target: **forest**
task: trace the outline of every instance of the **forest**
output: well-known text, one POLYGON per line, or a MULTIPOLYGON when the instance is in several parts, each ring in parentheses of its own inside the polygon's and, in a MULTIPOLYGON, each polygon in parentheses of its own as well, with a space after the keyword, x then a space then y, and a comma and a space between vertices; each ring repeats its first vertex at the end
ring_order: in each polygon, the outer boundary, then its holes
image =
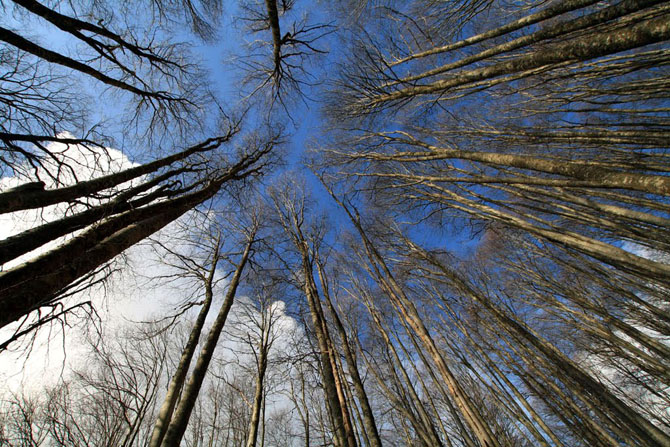
POLYGON ((670 0, 0 0, 0 447, 382 447, 670 447, 670 0))

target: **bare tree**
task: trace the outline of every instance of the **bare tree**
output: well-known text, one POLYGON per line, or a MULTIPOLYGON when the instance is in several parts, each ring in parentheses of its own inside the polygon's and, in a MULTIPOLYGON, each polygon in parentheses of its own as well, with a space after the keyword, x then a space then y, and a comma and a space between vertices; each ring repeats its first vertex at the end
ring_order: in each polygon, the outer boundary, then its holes
POLYGON ((263 170, 264 160, 273 143, 244 141, 245 147, 233 148, 227 144, 240 129, 240 120, 229 120, 217 104, 212 104, 203 82, 205 77, 171 27, 183 19, 183 12, 204 35, 221 8, 219 1, 147 2, 153 7, 133 12, 136 26, 129 26, 125 18, 117 16, 110 5, 100 1, 91 7, 74 2, 47 5, 31 0, 17 0, 4 6, 15 22, 0 29, 1 63, 7 69, 2 78, 2 114, 5 118, 0 128, 2 174, 11 175, 19 186, 0 191, 0 212, 7 213, 25 210, 64 210, 59 217, 2 241, 0 260, 3 267, 0 328, 14 322, 14 335, 2 343, 2 349, 19 337, 31 333, 43 323, 61 321, 70 310, 82 308, 61 304, 65 298, 103 281, 107 263, 128 248, 217 194, 223 185, 254 176, 263 170), (94 94, 109 91, 119 106, 130 103, 135 111, 120 115, 116 130, 100 124, 87 130, 86 85, 94 94), (34 20, 79 46, 74 54, 41 42, 26 33, 34 20), (141 165, 109 169, 115 162, 117 152, 109 147, 114 132, 123 134, 137 160, 147 161, 141 165), (45 245, 65 242, 53 250, 45 245), (24 262, 32 250, 38 250, 28 262, 24 262))
POLYGON ((356 397, 361 408, 362 417, 366 440, 371 447, 381 447, 381 441, 373 412, 359 371, 354 352, 349 341, 346 330, 340 318, 331 298, 331 288, 328 278, 325 261, 319 253, 318 247, 316 247, 314 256, 322 292, 335 329, 339 336, 342 349, 347 366, 347 373, 352 382, 356 397))
MULTIPOLYGON (((566 1, 509 8, 491 3, 463 2, 465 15, 453 22, 452 7, 432 2, 415 2, 405 8, 386 8, 380 20, 390 32, 362 30, 341 73, 332 110, 335 142, 322 161, 334 181, 346 179, 353 197, 380 217, 364 223, 352 210, 349 216, 361 235, 370 271, 385 296, 416 320, 404 319, 406 336, 391 342, 411 355, 433 357, 419 377, 428 381, 433 367, 448 385, 438 355, 466 364, 454 375, 472 388, 472 398, 493 403, 478 406, 491 436, 484 440, 474 418, 462 417, 481 442, 556 443, 668 445, 667 431, 648 400, 644 407, 634 402, 640 386, 662 403, 657 386, 666 382, 667 366, 659 335, 666 332, 667 264, 662 254, 648 255, 668 248, 666 190, 667 110, 663 109, 667 31, 667 2, 614 2, 566 1), (434 248, 449 243, 449 224, 473 229, 475 244, 485 246, 488 238, 512 238, 513 243, 490 246, 492 260, 481 265, 434 248), (621 373, 618 385, 582 365, 586 357, 621 373), (422 338, 421 324, 435 341, 436 351, 411 341, 422 338), (443 28, 449 22, 463 37, 443 28), (422 231, 436 235, 416 241, 422 231), (526 427, 519 433, 508 419, 526 427)), ((463 239, 453 241, 458 254, 463 239)))
POLYGON ((91 348, 87 367, 79 366, 67 377, 57 384, 46 388, 33 398, 5 397, 3 426, 12 445, 24 447, 42 445, 67 446, 133 446, 142 445, 149 434, 151 418, 156 406, 156 397, 166 372, 169 346, 168 333, 157 336, 151 334, 156 328, 123 327, 117 329, 115 334, 106 333, 106 337, 93 336, 88 342, 91 348))
POLYGON ((201 302, 202 306, 195 321, 181 355, 177 368, 173 374, 154 426, 149 446, 154 447, 160 446, 165 434, 186 379, 190 364, 197 347, 205 322, 213 301, 215 286, 222 280, 215 278, 217 267, 222 257, 221 249, 223 244, 221 231, 214 229, 209 231, 216 231, 216 234, 207 234, 203 242, 204 246, 197 248, 207 250, 206 258, 202 264, 198 262, 194 256, 186 256, 162 245, 164 249, 175 258, 174 264, 181 276, 194 277, 202 283, 200 288, 204 289, 204 300, 201 302))
MULTIPOLYGON (((617 88, 642 82, 646 86, 664 83, 649 66, 666 52, 653 44, 667 40, 664 30, 666 4, 654 2, 621 2, 601 9, 588 2, 565 1, 481 34, 402 57, 384 53, 385 47, 367 51, 365 57, 385 59, 374 67, 383 79, 366 77, 364 61, 342 83, 351 87, 350 110, 368 114, 386 106, 397 109, 398 125, 393 129, 377 126, 349 141, 351 149, 333 151, 334 161, 352 164, 349 174, 374 181, 380 200, 387 190, 402 203, 430 208, 432 212, 502 223, 569 249, 579 251, 619 270, 639 276, 641 281, 665 283, 667 265, 625 251, 599 235, 662 248, 668 242, 661 202, 667 193, 666 162, 655 154, 664 149, 662 118, 641 127, 635 109, 646 110, 663 98, 663 94, 643 93, 616 97, 617 88), (484 117, 476 111, 475 101, 486 101, 500 116, 484 117), (514 31, 542 21, 555 20, 530 34, 518 38, 514 31), (459 116, 431 105, 459 104, 459 116), (475 55, 458 57, 457 50, 471 46, 475 55), (402 121, 423 113, 422 125, 402 121), (583 89, 566 79, 565 73, 583 81, 583 89), (440 65, 439 58, 450 53, 456 61, 440 65), (607 79, 612 88, 597 89, 598 79, 607 79), (570 20, 576 10, 585 14, 577 20, 570 20), (402 71, 407 66, 408 76, 393 74, 402 71), (588 122, 594 112, 598 122, 588 122), (606 104, 590 107, 583 103, 606 104), (576 114, 576 121, 567 115, 576 114)), ((419 25, 407 19, 398 31, 409 33, 419 25)))
POLYGON ((251 82, 254 88, 252 95, 268 86, 271 90, 270 110, 277 100, 288 113, 288 101, 291 95, 305 96, 305 89, 313 83, 308 67, 316 56, 326 54, 326 50, 318 48, 317 41, 334 32, 334 25, 321 23, 312 24, 304 17, 297 17, 294 8, 295 0, 281 1, 271 0, 242 2, 243 18, 252 33, 270 33, 271 39, 261 38, 252 45, 252 55, 244 62, 247 73, 247 82, 251 82), (253 54, 259 51, 263 54, 257 56, 253 54))
POLYGON ((303 290, 308 304, 312 327, 317 341, 320 354, 320 365, 330 418, 333 425, 333 443, 337 446, 355 446, 356 442, 346 405, 344 401, 342 387, 338 386, 339 380, 330 338, 314 273, 315 257, 315 249, 321 242, 320 230, 316 227, 315 232, 311 237, 303 228, 305 224, 305 198, 289 184, 284 191, 274 190, 272 199, 280 222, 298 255, 299 260, 298 283, 303 290))
POLYGON ((178 446, 183 438, 191 414, 203 383, 208 368, 235 297, 245 267, 252 251, 252 247, 256 240, 256 235, 260 224, 258 215, 252 215, 248 227, 239 229, 245 236, 244 248, 240 259, 235 267, 235 271, 228 285, 223 303, 205 340, 199 356, 193 368, 190 378, 184 386, 181 399, 174 412, 160 446, 178 446))
POLYGON ((236 356, 251 356, 251 367, 249 375, 255 377, 250 402, 250 417, 246 442, 247 447, 255 447, 259 442, 259 429, 261 434, 260 445, 264 445, 266 422, 265 412, 267 404, 267 396, 271 391, 273 376, 280 372, 280 362, 270 354, 276 341, 285 334, 283 304, 280 300, 284 297, 282 293, 282 284, 266 272, 262 270, 253 274, 250 284, 248 301, 240 302, 237 308, 235 323, 228 331, 229 339, 244 348, 237 351, 236 356))
POLYGON ((220 190, 224 183, 254 175, 262 165, 255 164, 272 149, 272 143, 266 143, 259 147, 253 147, 243 155, 240 161, 211 176, 183 189, 183 194, 143 206, 129 209, 116 215, 104 218, 64 244, 30 261, 2 273, 3 284, 1 306, 4 312, 0 324, 4 326, 25 316, 37 308, 54 302, 66 293, 71 293, 70 287, 81 285, 76 282, 132 245, 149 236, 202 202, 211 198, 220 190))

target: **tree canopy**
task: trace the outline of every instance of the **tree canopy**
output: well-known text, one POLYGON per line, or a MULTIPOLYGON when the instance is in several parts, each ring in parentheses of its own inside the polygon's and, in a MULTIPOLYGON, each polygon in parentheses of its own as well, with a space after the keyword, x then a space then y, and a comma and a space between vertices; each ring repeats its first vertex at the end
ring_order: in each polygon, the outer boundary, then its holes
POLYGON ((670 107, 670 2, 660 0, 406 1, 202 0, 62 1, 8 0, 1 3, 0 38, 0 359, 47 358, 56 333, 77 342, 84 355, 64 360, 53 384, 33 377, 0 390, 0 446, 358 446, 408 445, 458 447, 670 446, 670 162, 670 107), (133 301, 144 309, 123 314, 133 301))

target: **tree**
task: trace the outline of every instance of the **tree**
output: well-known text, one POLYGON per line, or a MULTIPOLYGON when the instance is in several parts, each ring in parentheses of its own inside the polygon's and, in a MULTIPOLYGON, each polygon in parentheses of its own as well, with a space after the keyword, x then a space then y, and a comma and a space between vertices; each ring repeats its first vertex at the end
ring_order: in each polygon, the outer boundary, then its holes
POLYGON ((106 337, 89 339, 91 350, 88 364, 79 366, 70 377, 32 396, 26 391, 22 397, 15 396, 3 401, 3 426, 6 430, 9 444, 23 447, 43 445, 66 446, 139 446, 149 434, 151 417, 155 408, 156 398, 167 368, 170 340, 166 331, 159 335, 151 334, 156 328, 152 327, 137 328, 127 326, 106 337))
POLYGON ((325 262, 319 253, 318 247, 316 247, 314 255, 316 266, 321 287, 329 313, 336 331, 339 335, 342 349, 346 361, 348 374, 353 384, 354 391, 359 403, 361 410, 365 435, 368 444, 372 447, 381 447, 381 441, 373 412, 369 402, 361 376, 359 372, 354 352, 348 338, 346 330, 336 309, 331 298, 331 290, 328 279, 325 262))
MULTIPOLYGON (((643 69, 649 65, 648 57, 660 50, 652 45, 667 39, 663 5, 655 2, 622 2, 600 9, 588 5, 593 2, 563 2, 500 27, 456 42, 420 52, 411 47, 407 56, 384 54, 384 48, 366 52, 368 58, 345 75, 352 94, 348 110, 363 115, 388 107, 424 116, 425 125, 413 125, 401 120, 395 129, 383 128, 365 132, 350 151, 332 151, 338 161, 360 162, 361 169, 352 169, 352 175, 375 178, 379 193, 389 187, 404 200, 444 213, 455 211, 479 220, 496 221, 584 254, 645 280, 665 284, 667 265, 629 253, 595 234, 632 241, 649 246, 665 245, 664 222, 658 203, 667 192, 664 162, 657 156, 664 147, 662 123, 639 124, 637 112, 649 109, 661 96, 637 95, 633 85, 658 82, 655 71, 643 69), (475 98, 479 101, 496 101, 501 109, 500 119, 486 119, 474 111, 475 98), (514 32, 551 17, 553 21, 521 38, 514 32), (435 101, 441 108, 449 104, 460 106, 460 116, 437 110, 424 101, 435 101), (459 59, 455 50, 472 46, 479 53, 459 59), (478 47, 493 39, 506 41, 484 50, 478 47), (632 94, 616 97, 616 91, 630 85, 632 94), (581 88, 565 78, 565 72, 584 83, 581 88), (380 75, 369 79, 362 71, 374 68, 380 75), (571 12, 583 10, 584 17, 571 21, 571 12), (598 115, 598 123, 587 122, 591 113, 598 115), (588 103, 610 104, 589 109, 588 103), (451 54, 455 62, 440 63, 451 54), (482 67, 459 69, 476 63, 482 67), (596 89, 599 78, 605 85, 596 89), (425 69, 432 63, 438 67, 425 69)), ((416 26, 409 21, 400 26, 411 28, 416 26)))
MULTIPOLYGON (((215 278, 217 267, 222 256, 221 250, 223 243, 220 229, 214 234, 207 234, 201 246, 196 248, 206 250, 206 258, 202 264, 198 263, 194 256, 186 256, 167 247, 163 246, 164 250, 175 258, 174 265, 179 272, 181 277, 194 277, 201 282, 201 286, 204 291, 204 299, 181 355, 176 369, 173 374, 154 426, 149 444, 152 447, 159 447, 165 435, 179 397, 184 385, 191 362, 201 336, 202 331, 214 297, 214 289, 220 280, 215 278)), ((187 233, 187 229, 181 229, 187 233)))
POLYGON ((244 63, 247 74, 246 81, 254 84, 252 95, 268 86, 271 86, 270 101, 270 109, 274 107, 275 100, 279 102, 288 113, 288 101, 292 95, 305 96, 305 88, 310 85, 310 74, 307 66, 315 56, 327 54, 326 50, 318 49, 316 42, 335 31, 331 24, 310 24, 304 14, 302 18, 295 17, 294 10, 295 0, 266 0, 262 2, 258 0, 242 2, 243 21, 247 23, 250 31, 255 34, 270 32, 271 40, 263 38, 252 43, 252 56, 244 63), (280 18, 282 18, 286 25, 280 25, 280 18), (260 56, 255 56, 256 50, 259 50, 260 56), (265 48, 270 48, 269 53, 265 48))
POLYGON ((190 377, 183 390, 179 404, 175 409, 160 446, 166 447, 179 445, 183 437, 194 406, 197 399, 215 349, 233 302, 245 267, 249 259, 253 245, 256 241, 256 235, 260 224, 258 215, 252 215, 250 225, 242 230, 245 237, 244 248, 227 289, 224 300, 202 346, 200 354, 194 366, 190 377))
MULTIPOLYGON (((445 29, 452 7, 418 2, 398 10, 386 9, 379 21, 391 30, 382 36, 379 29, 361 31, 352 46, 353 59, 343 67, 331 113, 337 143, 328 147, 320 165, 334 183, 348 178, 349 192, 374 218, 364 224, 352 211, 350 215, 369 254, 370 271, 391 301, 406 294, 405 309, 425 296, 440 295, 438 311, 413 313, 416 321, 444 337, 445 357, 461 358, 460 346, 472 335, 472 358, 468 374, 485 391, 487 387, 508 417, 528 426, 530 436, 556 443, 556 427, 546 423, 549 417, 559 419, 575 441, 590 444, 667 445, 667 433, 656 428, 652 410, 634 405, 633 391, 617 385, 602 386, 594 372, 580 367, 579 352, 562 342, 559 333, 581 346, 591 343, 605 350, 614 369, 645 375, 647 392, 654 393, 652 383, 666 383, 665 347, 652 334, 668 333, 649 317, 662 314, 667 302, 667 264, 661 256, 643 256, 645 246, 667 251, 666 163, 664 159, 666 112, 660 106, 666 95, 659 90, 666 76, 659 58, 667 57, 667 5, 663 2, 612 2, 607 4, 565 1, 510 11, 491 3, 468 11, 467 22, 451 23, 464 37, 445 29), (501 244, 491 248, 497 262, 469 263, 462 271, 454 265, 467 262, 458 245, 465 240, 445 241, 443 230, 449 223, 471 226, 476 239, 513 237, 519 247, 503 251, 501 244), (526 410, 514 407, 528 398, 542 400, 546 406, 526 420, 526 410), (453 259, 439 248, 452 243, 453 259), (437 237, 416 238, 421 228, 437 237), (504 400, 496 388, 512 394, 504 400), (514 375, 525 389, 515 389, 514 375), (433 267, 420 267, 430 257, 433 267), (454 305, 452 295, 464 295, 454 305), (566 289, 575 280, 580 288, 566 289), (489 379, 480 368, 490 369, 489 379), (519 260, 520 249, 528 253, 519 260)), ((496 434, 499 417, 481 415, 496 434)), ((465 418, 468 428, 483 442, 474 419, 465 418)), ((438 353, 425 347, 440 371, 438 353)))
POLYGON ((240 3, 140 0, 116 11, 108 4, 9 2, 14 18, 0 23, 0 64, 9 69, 0 80, 0 103, 8 118, 2 128, 0 212, 40 223, 0 242, 0 323, 14 331, 0 349, 41 327, 89 305, 81 297, 120 265, 108 263, 130 246, 190 212, 202 218, 174 227, 187 252, 153 240, 156 253, 170 264, 176 276, 155 279, 189 282, 181 304, 150 336, 112 341, 106 331, 95 352, 96 366, 74 375, 40 399, 10 397, 0 413, 0 442, 19 444, 195 446, 333 445, 337 447, 404 445, 459 447, 615 447, 670 446, 669 277, 668 76, 669 2, 664 0, 570 0, 511 2, 476 0, 399 2, 348 0, 336 4, 246 0, 240 3), (234 86, 246 110, 230 119, 219 106, 232 98, 218 98, 218 79, 207 77, 190 54, 188 28, 214 45, 219 11, 238 5, 244 27, 239 53, 226 32, 225 44, 201 50, 236 52, 246 78, 234 86), (82 104, 80 86, 91 85, 124 105, 117 125, 104 122, 82 104), (26 33, 33 19, 79 45, 78 49, 26 33), (277 147, 288 142, 284 169, 269 186, 256 181, 277 161, 277 147), (308 115, 288 101, 318 95, 308 115), (313 148, 307 161, 298 157, 303 146, 313 148))
POLYGON ((276 342, 283 334, 287 330, 283 312, 284 307, 280 299, 284 298, 282 291, 282 284, 267 271, 260 270, 254 273, 251 283, 249 301, 240 304, 235 324, 228 332, 229 340, 238 342, 245 349, 239 349, 236 354, 242 356, 246 354, 251 357, 252 363, 250 375, 254 377, 254 382, 252 398, 250 404, 250 417, 246 442, 246 447, 255 447, 259 442, 259 428, 261 432, 260 446, 265 445, 266 417, 267 396, 271 391, 272 375, 280 372, 279 363, 276 358, 271 357, 271 351, 276 342))
POLYGON ((303 290, 308 304, 312 326, 317 342, 320 353, 320 366, 327 402, 328 409, 333 428, 333 443, 337 446, 355 446, 356 442, 350 423, 349 415, 343 400, 343 392, 340 385, 330 338, 314 273, 315 257, 315 247, 319 245, 321 241, 318 227, 309 242, 303 230, 303 226, 305 222, 305 199, 295 195, 299 191, 292 191, 289 186, 284 193, 274 190, 272 198, 280 222, 299 257, 299 285, 303 290))
MULTIPOLYGON (((108 262, 129 247, 149 236, 188 211, 215 196, 225 185, 254 177, 264 170, 266 158, 277 140, 276 134, 261 142, 251 137, 239 147, 223 153, 216 151, 240 131, 240 122, 222 117, 214 137, 204 137, 196 144, 186 142, 207 131, 206 119, 199 119, 211 104, 203 89, 201 73, 196 65, 182 62, 189 57, 183 45, 175 42, 162 22, 178 20, 182 6, 190 11, 191 23, 203 33, 208 23, 190 1, 178 5, 165 2, 152 2, 157 9, 143 18, 161 34, 160 39, 136 35, 135 29, 113 30, 120 24, 108 5, 101 3, 90 11, 81 11, 76 4, 54 9, 31 0, 17 0, 12 7, 23 21, 38 20, 61 31, 83 46, 75 57, 45 47, 21 34, 3 27, 0 31, 3 48, 3 63, 10 68, 3 79, 8 87, 2 91, 4 115, 12 118, 3 121, 0 138, 3 143, 3 172, 13 173, 21 184, 0 193, 0 212, 8 213, 57 205, 65 210, 58 219, 30 229, 2 241, 0 261, 7 266, 2 273, 2 286, 0 327, 22 320, 12 336, 2 346, 46 323, 63 317, 62 299, 101 281, 99 273, 108 262), (172 150, 156 149, 158 156, 144 164, 81 180, 80 160, 72 157, 71 149, 85 154, 92 170, 112 162, 113 154, 104 144, 106 139, 96 130, 81 130, 85 117, 83 100, 75 95, 77 81, 86 82, 87 77, 95 87, 104 87, 135 103, 135 112, 125 118, 125 125, 151 137, 144 142, 138 137, 137 144, 172 145, 172 150), (67 238, 64 244, 49 250, 39 248, 63 237, 67 238), (24 258, 8 264, 33 250, 42 250, 28 261, 24 258), (73 137, 64 130, 77 131, 81 136, 73 137), (80 18, 89 12, 93 22, 80 18), (64 76, 75 81, 64 85, 64 76)), ((206 11, 215 12, 217 2, 211 2, 206 11)))
MULTIPOLYGON (((83 227, 85 231, 70 239, 66 243, 27 262, 2 273, 2 302, 3 316, 0 320, 0 327, 24 317, 40 307, 54 303, 65 293, 72 293, 71 288, 80 286, 79 280, 132 245, 149 236, 199 204, 215 195, 226 182, 253 175, 260 168, 255 164, 272 149, 272 143, 267 143, 259 147, 253 147, 240 161, 224 170, 181 190, 184 194, 173 196, 175 191, 148 194, 151 199, 164 194, 171 198, 142 206, 146 198, 134 202, 120 203, 120 214, 106 217, 103 209, 96 210, 100 220, 90 217, 96 225, 88 226, 74 224, 68 227, 69 231, 83 227)), ((50 226, 62 234, 68 221, 67 216, 60 223, 50 226)), ((136 193, 155 185, 156 181, 148 181, 142 187, 129 189, 136 193)), ((86 184, 78 183, 74 189, 85 188, 86 184)), ((19 237, 31 239, 29 233, 19 237)), ((10 191, 3 194, 19 194, 10 191)))

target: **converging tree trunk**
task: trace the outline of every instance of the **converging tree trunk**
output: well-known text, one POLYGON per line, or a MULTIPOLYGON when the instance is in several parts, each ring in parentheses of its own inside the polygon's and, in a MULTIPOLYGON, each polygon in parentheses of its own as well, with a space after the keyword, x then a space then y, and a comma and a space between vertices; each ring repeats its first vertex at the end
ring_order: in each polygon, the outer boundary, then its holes
POLYGON ((205 298, 199 313, 192 328, 176 369, 170 381, 167 392, 159 411, 152 433, 149 443, 149 447, 160 447, 163 439, 167 431, 168 426, 172 418, 173 412, 187 376, 189 367, 193 356, 196 350, 213 298, 214 275, 215 275, 220 255, 221 241, 220 234, 214 244, 211 256, 211 264, 204 279, 204 286, 205 298))
POLYGON ((232 278, 227 288, 226 295, 211 329, 206 338, 189 380, 186 384, 178 405, 175 409, 160 447, 178 447, 183 437, 210 363, 231 307, 234 301, 244 268, 247 263, 253 245, 255 241, 256 227, 249 230, 243 253, 232 278))

